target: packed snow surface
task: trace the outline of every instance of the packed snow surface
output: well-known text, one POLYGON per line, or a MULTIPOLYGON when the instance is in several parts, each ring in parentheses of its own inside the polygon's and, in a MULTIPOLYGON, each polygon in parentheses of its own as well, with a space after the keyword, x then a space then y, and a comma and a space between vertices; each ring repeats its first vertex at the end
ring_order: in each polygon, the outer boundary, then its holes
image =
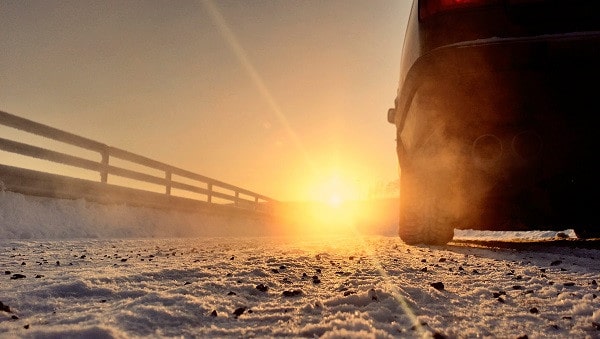
MULTIPOLYGON (((597 283, 600 279, 599 250, 550 246, 519 250, 455 246, 408 246, 395 236, 367 235, 349 232, 343 236, 304 238, 262 235, 229 237, 197 234, 182 225, 187 218, 171 215, 173 224, 183 227, 168 237, 161 225, 171 219, 162 214, 149 214, 155 220, 145 228, 149 211, 91 205, 84 202, 43 201, 0 191, 0 278, 0 338, 48 338, 226 337, 415 338, 486 338, 600 338, 600 301, 597 283)), ((457 231, 458 238, 476 238, 478 231, 457 231)), ((556 233, 529 233, 533 237, 554 237, 556 233)), ((500 233, 497 237, 514 237, 514 234, 500 233)), ((492 237, 491 233, 481 233, 481 237, 492 237)))

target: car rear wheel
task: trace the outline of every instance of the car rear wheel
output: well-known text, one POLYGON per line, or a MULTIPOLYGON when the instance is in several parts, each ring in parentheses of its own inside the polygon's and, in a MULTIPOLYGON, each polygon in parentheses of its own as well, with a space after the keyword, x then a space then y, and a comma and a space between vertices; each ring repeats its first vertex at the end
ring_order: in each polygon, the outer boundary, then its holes
POLYGON ((454 233, 454 229, 447 223, 436 220, 429 215, 418 216, 414 215, 405 218, 399 225, 399 236, 403 242, 409 245, 415 245, 419 244, 430 245, 445 245, 453 239, 454 233))
POLYGON ((454 227, 455 221, 449 212, 443 207, 447 205, 446 199, 439 189, 433 190, 431 186, 437 186, 424 178, 415 177, 405 172, 401 177, 400 217, 398 233, 403 242, 409 245, 425 244, 426 245, 444 245, 451 241, 454 235, 454 227))

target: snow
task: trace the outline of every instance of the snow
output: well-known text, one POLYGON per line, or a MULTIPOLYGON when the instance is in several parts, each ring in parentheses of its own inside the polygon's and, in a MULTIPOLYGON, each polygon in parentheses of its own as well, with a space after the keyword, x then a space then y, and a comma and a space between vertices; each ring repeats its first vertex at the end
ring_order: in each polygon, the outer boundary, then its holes
POLYGON ((577 238, 573 229, 568 229, 560 232, 552 231, 503 231, 501 232, 495 231, 455 230, 455 239, 468 240, 487 240, 485 241, 498 240, 508 241, 517 240, 524 241, 547 240, 556 239, 559 233, 560 233, 567 238, 577 238))
MULTIPOLYGON (((0 338, 81 338, 214 337, 425 338, 430 337, 467 338, 547 338, 600 338, 599 250, 552 246, 525 250, 455 246, 407 246, 397 237, 351 233, 335 237, 295 238, 269 235, 265 228, 253 234, 256 225, 228 225, 227 219, 119 206, 101 206, 82 201, 53 200, 29 197, 9 192, 0 192, 0 303, 0 338)), ((553 238, 557 232, 497 233, 468 231, 455 232, 459 239, 504 238, 553 238)))

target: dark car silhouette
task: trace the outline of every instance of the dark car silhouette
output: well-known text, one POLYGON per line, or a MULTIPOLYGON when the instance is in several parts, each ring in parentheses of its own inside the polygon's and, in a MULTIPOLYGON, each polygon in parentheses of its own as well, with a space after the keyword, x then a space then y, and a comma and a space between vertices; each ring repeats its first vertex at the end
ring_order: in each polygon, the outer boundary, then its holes
POLYGON ((452 240, 454 229, 511 230, 557 230, 574 229, 580 239, 600 236, 599 162, 600 130, 597 122, 600 115, 600 1, 553 0, 423 0, 413 2, 404 42, 399 87, 394 107, 388 111, 388 121, 397 128, 397 152, 400 168, 400 211, 399 234, 405 243, 444 244, 452 240))

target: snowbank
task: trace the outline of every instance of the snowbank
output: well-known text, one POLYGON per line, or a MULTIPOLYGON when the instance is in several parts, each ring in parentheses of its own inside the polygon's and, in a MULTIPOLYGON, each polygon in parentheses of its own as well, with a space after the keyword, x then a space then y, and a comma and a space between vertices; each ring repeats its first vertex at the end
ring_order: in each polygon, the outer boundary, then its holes
POLYGON ((0 193, 0 238, 7 239, 65 239, 88 238, 141 238, 174 237, 222 236, 234 233, 238 235, 260 235, 266 232, 263 223, 253 219, 241 219, 231 216, 178 212, 122 205, 105 205, 89 202, 82 199, 77 200, 55 199, 29 196, 5 191, 0 193))

